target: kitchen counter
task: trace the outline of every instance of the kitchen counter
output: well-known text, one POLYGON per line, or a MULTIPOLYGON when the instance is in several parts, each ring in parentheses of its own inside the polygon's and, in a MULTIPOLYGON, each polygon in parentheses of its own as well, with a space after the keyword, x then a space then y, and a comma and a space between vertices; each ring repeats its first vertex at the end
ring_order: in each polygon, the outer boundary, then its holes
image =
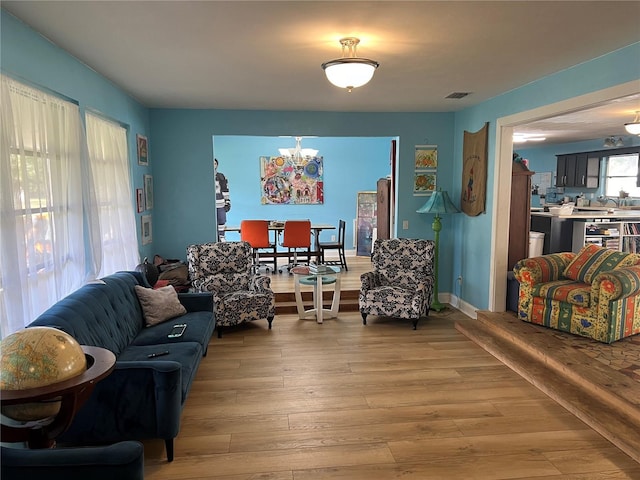
MULTIPOLYGON (((615 209, 607 211, 600 209, 596 209, 588 211, 575 210, 571 215, 555 215, 548 212, 538 211, 531 211, 531 216, 552 217, 562 218, 585 219, 602 218, 626 220, 640 218, 640 210, 615 209)), ((589 207, 580 207, 584 209, 589 207)))

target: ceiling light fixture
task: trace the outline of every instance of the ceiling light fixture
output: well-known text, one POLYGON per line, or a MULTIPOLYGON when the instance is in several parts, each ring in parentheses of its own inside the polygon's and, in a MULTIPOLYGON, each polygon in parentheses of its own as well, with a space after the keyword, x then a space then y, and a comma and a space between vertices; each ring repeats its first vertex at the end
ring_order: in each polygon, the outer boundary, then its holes
POLYGON ((618 147, 622 147, 624 146, 624 142, 622 137, 619 137, 611 136, 604 139, 603 147, 610 148, 618 147))
POLYGON ((284 157, 292 159, 293 163, 300 166, 306 164, 310 158, 316 157, 319 151, 315 149, 307 148, 301 148, 301 143, 302 137, 297 136, 296 138, 295 136, 296 144, 295 148, 279 148, 279 153, 284 157))
POLYGON ((635 114, 635 118, 633 122, 627 123, 624 124, 626 131, 631 134, 640 135, 640 111, 636 111, 635 114))
POLYGON ((346 37, 339 40, 342 47, 342 58, 329 61, 321 65, 325 72, 327 79, 334 85, 341 88, 346 88, 348 92, 352 92, 353 89, 367 84, 372 78, 379 63, 369 59, 357 57, 356 48, 360 41, 357 37, 346 37))
POLYGON ((513 143, 524 143, 528 141, 533 141, 538 142, 546 140, 546 137, 542 134, 517 133, 513 133, 512 139, 513 143))

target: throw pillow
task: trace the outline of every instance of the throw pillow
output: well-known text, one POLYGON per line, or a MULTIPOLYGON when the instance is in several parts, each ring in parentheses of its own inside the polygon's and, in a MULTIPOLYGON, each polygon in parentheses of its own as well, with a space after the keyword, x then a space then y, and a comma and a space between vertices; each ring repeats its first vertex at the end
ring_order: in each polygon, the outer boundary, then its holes
POLYGON ((186 313, 186 309, 180 302, 176 291, 173 286, 168 286, 157 289, 146 288, 136 284, 135 290, 141 305, 146 324, 146 326, 153 326, 186 313))
POLYGON ((564 271, 564 277, 581 282, 591 284, 593 280, 598 274, 612 270, 618 267, 630 266, 640 263, 640 255, 631 254, 617 251, 593 245, 585 245, 577 255, 567 266, 564 271))

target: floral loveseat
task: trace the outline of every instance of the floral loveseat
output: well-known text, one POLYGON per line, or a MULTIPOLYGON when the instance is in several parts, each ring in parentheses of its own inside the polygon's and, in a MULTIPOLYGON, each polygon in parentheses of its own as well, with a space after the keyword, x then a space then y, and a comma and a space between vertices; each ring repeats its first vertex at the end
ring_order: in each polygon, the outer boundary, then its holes
POLYGON ((601 342, 610 343, 640 333, 640 255, 620 252, 588 244, 578 253, 558 253, 520 260, 514 267, 514 273, 520 284, 518 307, 518 315, 521 320, 594 339, 601 342))

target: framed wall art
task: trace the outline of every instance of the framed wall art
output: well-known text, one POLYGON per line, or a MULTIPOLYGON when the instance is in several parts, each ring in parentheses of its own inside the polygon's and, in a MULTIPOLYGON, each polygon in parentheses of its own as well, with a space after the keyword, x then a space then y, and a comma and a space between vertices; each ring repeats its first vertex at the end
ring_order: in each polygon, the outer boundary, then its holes
POLYGON ((152 215, 143 215, 141 218, 141 231, 142 245, 147 245, 152 243, 152 215))
POLYGON ((437 145, 416 145, 414 157, 414 171, 413 192, 414 196, 429 195, 435 191, 436 187, 438 156, 437 145))
POLYGON ((145 207, 148 211, 153 208, 153 177, 150 175, 143 175, 144 195, 144 199, 145 207))
POLYGON ((136 135, 137 143, 137 149, 138 163, 139 165, 148 166, 148 144, 147 137, 139 134, 136 135))
POLYGON ((145 203, 144 198, 143 189, 139 188, 137 189, 136 190, 136 197, 137 213, 142 213, 145 209, 145 203))

